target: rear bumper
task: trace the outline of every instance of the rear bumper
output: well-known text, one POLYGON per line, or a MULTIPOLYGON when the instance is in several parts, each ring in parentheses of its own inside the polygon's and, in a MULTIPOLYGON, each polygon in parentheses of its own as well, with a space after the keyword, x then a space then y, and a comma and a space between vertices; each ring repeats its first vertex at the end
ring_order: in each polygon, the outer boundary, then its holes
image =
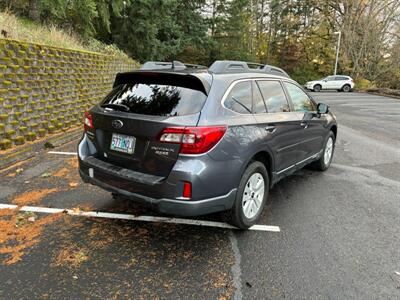
MULTIPOLYGON (((232 189, 228 194, 217 197, 207 199, 192 201, 194 200, 180 200, 164 198, 157 199, 128 191, 108 184, 96 178, 96 175, 93 177, 90 176, 81 169, 78 171, 83 181, 100 187, 108 191, 121 195, 125 198, 141 203, 147 204, 153 209, 162 213, 180 216, 191 216, 202 215, 220 211, 227 210, 231 208, 235 199, 236 193, 236 189, 232 189)), ((93 174, 98 174, 102 170, 95 169, 93 174)))
POLYGON ((187 216, 201 215, 230 209, 234 203, 237 187, 235 180, 232 176, 237 173, 233 168, 236 164, 213 160, 207 155, 196 157, 180 157, 167 177, 162 177, 139 172, 114 165, 98 158, 95 146, 85 134, 78 146, 79 173, 84 181, 137 202, 146 203, 154 209, 167 214, 187 216), (192 182, 192 199, 187 199, 182 197, 184 182, 192 182))

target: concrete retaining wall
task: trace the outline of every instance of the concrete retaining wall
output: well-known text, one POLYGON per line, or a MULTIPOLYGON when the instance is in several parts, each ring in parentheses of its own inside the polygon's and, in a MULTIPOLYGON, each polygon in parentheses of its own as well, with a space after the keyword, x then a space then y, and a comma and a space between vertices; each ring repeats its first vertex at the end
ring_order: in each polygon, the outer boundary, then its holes
POLYGON ((101 100, 111 89, 116 73, 132 70, 136 67, 135 61, 122 56, 114 56, 82 51, 77 51, 6 39, 0 39, 0 149, 4 150, 10 148, 14 145, 20 145, 46 135, 67 129, 82 122, 83 112, 95 103, 101 100))

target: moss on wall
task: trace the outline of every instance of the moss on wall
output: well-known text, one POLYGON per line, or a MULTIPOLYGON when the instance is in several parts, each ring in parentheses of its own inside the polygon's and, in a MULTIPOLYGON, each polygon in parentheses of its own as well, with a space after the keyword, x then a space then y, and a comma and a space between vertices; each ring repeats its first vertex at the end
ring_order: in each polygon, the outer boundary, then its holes
POLYGON ((83 112, 102 99, 111 89, 116 73, 133 70, 138 65, 135 61, 124 57, 106 55, 98 53, 82 51, 76 51, 7 39, 0 39, 0 149, 6 149, 15 145, 19 145, 50 133, 62 131, 81 123, 83 112))

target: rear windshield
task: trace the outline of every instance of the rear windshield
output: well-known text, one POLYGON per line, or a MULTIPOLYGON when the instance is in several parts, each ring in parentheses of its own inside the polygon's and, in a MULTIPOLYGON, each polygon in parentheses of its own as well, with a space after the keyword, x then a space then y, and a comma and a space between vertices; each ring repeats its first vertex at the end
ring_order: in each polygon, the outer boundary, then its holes
POLYGON ((129 108, 129 112, 137 114, 160 116, 180 116, 192 114, 200 112, 207 97, 204 93, 198 90, 179 86, 154 83, 134 83, 132 84, 121 84, 115 87, 111 93, 107 96, 101 105, 110 104, 118 104, 123 105, 129 108))

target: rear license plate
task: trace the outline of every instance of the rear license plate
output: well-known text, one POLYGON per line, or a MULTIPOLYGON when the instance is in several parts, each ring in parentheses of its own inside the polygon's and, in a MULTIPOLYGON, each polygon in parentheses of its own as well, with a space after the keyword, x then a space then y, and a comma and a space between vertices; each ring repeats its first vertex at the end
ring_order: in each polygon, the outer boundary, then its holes
POLYGON ((113 133, 112 136, 110 148, 112 150, 126 153, 130 154, 134 153, 136 138, 132 136, 130 136, 119 134, 113 133))

